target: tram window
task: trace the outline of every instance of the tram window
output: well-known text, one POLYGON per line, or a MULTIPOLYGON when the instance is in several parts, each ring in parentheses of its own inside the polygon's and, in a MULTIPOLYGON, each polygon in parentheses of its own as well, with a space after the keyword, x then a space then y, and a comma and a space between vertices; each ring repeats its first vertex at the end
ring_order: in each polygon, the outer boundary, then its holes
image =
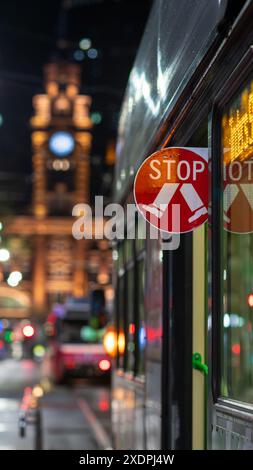
POLYGON ((134 370, 135 348, 135 328, 134 303, 134 270, 130 269, 127 273, 127 321, 127 333, 126 337, 127 345, 127 349, 126 353, 127 355, 126 362, 127 366, 127 370, 133 372, 134 370))
POLYGON ((126 239, 125 242, 125 261, 126 263, 133 259, 134 253, 134 247, 133 240, 130 240, 126 239))
POLYGON ((138 253, 145 248, 146 229, 146 222, 142 216, 140 215, 138 215, 138 222, 137 229, 136 244, 135 242, 136 248, 136 253, 138 253))
POLYGON ((146 336, 145 319, 144 295, 145 279, 144 260, 139 261, 137 266, 138 278, 138 331, 137 335, 138 351, 138 357, 136 371, 138 375, 144 375, 145 353, 146 336))
POLYGON ((121 243, 118 248, 117 259, 118 263, 116 264, 118 264, 118 268, 119 270, 123 268, 124 262, 124 245, 125 244, 121 243))
POLYGON ((245 402, 253 403, 253 248, 253 152, 252 148, 253 136, 253 79, 250 82, 246 83, 223 110, 221 125, 223 169, 223 211, 224 217, 221 232, 221 254, 223 286, 222 304, 221 367, 221 395, 245 402))

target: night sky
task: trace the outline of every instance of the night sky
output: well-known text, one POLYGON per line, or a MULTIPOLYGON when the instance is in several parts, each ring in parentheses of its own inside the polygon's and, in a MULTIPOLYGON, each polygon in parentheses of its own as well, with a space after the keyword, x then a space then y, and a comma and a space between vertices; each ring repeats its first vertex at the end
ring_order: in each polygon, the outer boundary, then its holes
POLYGON ((116 135, 120 107, 128 77, 145 25, 151 4, 151 0, 68 0, 64 2, 56 0, 21 1, 17 0, 1 0, 0 7, 0 161, 0 210, 6 213, 12 199, 14 209, 29 203, 31 182, 31 154, 29 120, 32 114, 32 96, 43 91, 42 70, 44 64, 63 54, 65 58, 75 62, 75 53, 79 48, 79 42, 82 37, 91 39, 93 47, 98 50, 98 58, 90 59, 86 56, 79 62, 82 67, 82 92, 92 95, 92 105, 91 112, 100 112, 103 120, 95 126, 91 156, 93 190, 103 182, 103 176, 107 171, 104 162, 105 149, 109 139, 116 135), (58 49, 64 42, 66 46, 63 52, 58 49), (62 8, 63 2, 66 7, 62 8))

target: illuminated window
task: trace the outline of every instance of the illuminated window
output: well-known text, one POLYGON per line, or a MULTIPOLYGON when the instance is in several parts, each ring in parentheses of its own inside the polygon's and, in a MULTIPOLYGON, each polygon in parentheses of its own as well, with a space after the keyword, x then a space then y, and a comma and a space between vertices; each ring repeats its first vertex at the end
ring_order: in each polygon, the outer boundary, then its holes
POLYGON ((246 402, 253 403, 253 336, 252 332, 253 312, 253 295, 253 181, 253 81, 249 81, 231 100, 224 110, 221 123, 222 129, 223 181, 223 222, 221 230, 222 242, 222 264, 221 268, 223 285, 221 325, 222 329, 221 342, 221 392, 223 396, 246 402))

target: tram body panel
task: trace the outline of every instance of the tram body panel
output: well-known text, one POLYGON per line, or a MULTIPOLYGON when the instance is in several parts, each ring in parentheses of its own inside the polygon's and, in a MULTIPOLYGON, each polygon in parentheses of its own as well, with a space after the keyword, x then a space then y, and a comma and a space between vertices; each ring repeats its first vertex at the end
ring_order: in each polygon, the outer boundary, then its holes
POLYGON ((124 403, 123 412, 121 418, 121 423, 123 423, 123 430, 122 435, 123 449, 134 449, 136 445, 135 438, 136 440, 135 423, 135 416, 136 412, 135 399, 135 386, 131 381, 125 380, 124 383, 124 403))
POLYGON ((147 449, 159 449, 161 445, 161 372, 162 350, 162 307, 163 303, 162 292, 162 252, 161 239, 156 240, 147 240, 146 250, 147 269, 147 273, 145 295, 146 319, 146 336, 147 340, 146 349, 146 404, 145 408, 146 424, 146 431, 147 435, 146 440, 147 449))
POLYGON ((135 391, 133 385, 127 381, 126 381, 124 377, 116 375, 113 380, 113 405, 112 409, 113 419, 114 441, 114 445, 116 449, 121 449, 125 450, 129 449, 134 448, 135 444, 134 420, 135 412, 135 391))
POLYGON ((113 372, 112 377, 112 422, 113 442, 114 448, 119 449, 124 449, 126 444, 125 435, 125 425, 124 421, 125 409, 125 386, 123 377, 118 375, 116 372, 113 372))
POLYGON ((147 360, 146 388, 147 392, 145 407, 146 433, 146 448, 149 450, 159 450, 161 447, 161 363, 147 360))
POLYGON ((140 450, 146 449, 146 441, 145 418, 145 393, 144 384, 140 383, 135 384, 135 420, 134 427, 135 437, 135 441, 134 448, 140 450))
POLYGON ((137 384, 121 375, 114 374, 113 381, 112 410, 112 421, 114 441, 114 445, 116 449, 122 449, 126 450, 133 449, 145 449, 145 418, 144 414, 145 396, 143 384, 137 384))
POLYGON ((253 435, 252 422, 246 420, 241 418, 235 418, 234 416, 230 416, 226 413, 219 412, 215 410, 213 415, 212 438, 212 449, 217 450, 222 450, 226 449, 235 450, 253 450, 253 435))
MULTIPOLYGON (((206 264, 205 260, 206 254, 206 242, 205 244, 206 233, 205 226, 200 226, 193 234, 193 330, 193 354, 200 353, 203 362, 206 362, 206 264)), ((198 450, 204 449, 205 445, 206 407, 206 389, 205 391, 206 376, 198 370, 193 369, 192 388, 192 448, 198 450)))

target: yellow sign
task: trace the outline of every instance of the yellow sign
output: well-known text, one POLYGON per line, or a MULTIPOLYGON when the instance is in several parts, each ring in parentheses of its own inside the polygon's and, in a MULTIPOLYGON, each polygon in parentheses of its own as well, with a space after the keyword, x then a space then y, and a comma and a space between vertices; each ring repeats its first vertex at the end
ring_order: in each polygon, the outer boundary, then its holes
POLYGON ((230 104, 223 115, 222 120, 222 138, 224 158, 224 163, 227 164, 235 159, 242 160, 249 158, 253 152, 253 81, 251 81, 243 90, 230 104))

